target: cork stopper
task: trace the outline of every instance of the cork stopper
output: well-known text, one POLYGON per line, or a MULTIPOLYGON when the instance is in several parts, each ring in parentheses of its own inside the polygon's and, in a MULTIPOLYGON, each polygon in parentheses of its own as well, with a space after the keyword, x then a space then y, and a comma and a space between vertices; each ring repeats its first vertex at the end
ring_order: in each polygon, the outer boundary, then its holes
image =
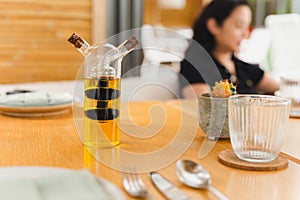
POLYGON ((133 48, 139 44, 139 41, 133 36, 132 36, 126 41, 125 41, 124 45, 127 50, 129 51, 133 49, 133 48))
POLYGON ((85 42, 77 33, 73 33, 68 40, 69 42, 73 44, 75 48, 80 48, 83 44, 84 46, 85 42))

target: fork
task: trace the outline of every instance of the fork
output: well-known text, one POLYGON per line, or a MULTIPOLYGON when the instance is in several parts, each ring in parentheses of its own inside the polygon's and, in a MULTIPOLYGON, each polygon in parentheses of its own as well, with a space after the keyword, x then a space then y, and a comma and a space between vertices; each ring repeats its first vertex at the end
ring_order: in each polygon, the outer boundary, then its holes
POLYGON ((127 172, 121 172, 123 185, 126 191, 133 197, 140 197, 138 198, 146 197, 147 195, 147 191, 145 186, 141 179, 135 171, 136 170, 132 169, 127 172))

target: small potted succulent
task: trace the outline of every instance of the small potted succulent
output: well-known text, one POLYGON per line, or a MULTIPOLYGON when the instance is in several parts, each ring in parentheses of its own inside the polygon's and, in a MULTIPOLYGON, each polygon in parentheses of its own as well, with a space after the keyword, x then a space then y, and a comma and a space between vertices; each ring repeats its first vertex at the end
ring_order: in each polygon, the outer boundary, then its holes
POLYGON ((236 94, 236 87, 226 79, 227 80, 221 80, 220 82, 216 82, 211 93, 205 93, 198 96, 199 110, 199 124, 201 128, 204 132, 207 135, 208 139, 215 140, 219 138, 229 138, 228 116, 227 112, 228 102, 228 97, 232 95, 236 94))

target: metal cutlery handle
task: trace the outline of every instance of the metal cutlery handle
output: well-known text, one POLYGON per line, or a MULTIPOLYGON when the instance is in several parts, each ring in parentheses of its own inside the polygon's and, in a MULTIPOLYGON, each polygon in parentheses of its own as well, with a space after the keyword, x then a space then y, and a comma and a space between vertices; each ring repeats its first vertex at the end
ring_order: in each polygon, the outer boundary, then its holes
POLYGON ((229 200, 229 198, 228 198, 217 189, 214 187, 210 185, 209 187, 208 185, 208 190, 212 193, 220 200, 229 200))
POLYGON ((158 190, 169 200, 190 200, 190 198, 184 193, 175 186, 165 178, 159 174, 155 172, 151 172, 150 175, 150 177, 152 181, 158 190))

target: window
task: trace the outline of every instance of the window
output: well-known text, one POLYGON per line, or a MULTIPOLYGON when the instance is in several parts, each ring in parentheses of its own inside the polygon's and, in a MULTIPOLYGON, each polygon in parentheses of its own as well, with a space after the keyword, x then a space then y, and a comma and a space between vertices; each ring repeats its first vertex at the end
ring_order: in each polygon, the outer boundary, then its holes
POLYGON ((264 25, 264 21, 266 16, 272 14, 296 13, 300 13, 300 1, 298 0, 248 0, 252 8, 253 14, 253 19, 252 21, 254 26, 262 26, 264 25))

